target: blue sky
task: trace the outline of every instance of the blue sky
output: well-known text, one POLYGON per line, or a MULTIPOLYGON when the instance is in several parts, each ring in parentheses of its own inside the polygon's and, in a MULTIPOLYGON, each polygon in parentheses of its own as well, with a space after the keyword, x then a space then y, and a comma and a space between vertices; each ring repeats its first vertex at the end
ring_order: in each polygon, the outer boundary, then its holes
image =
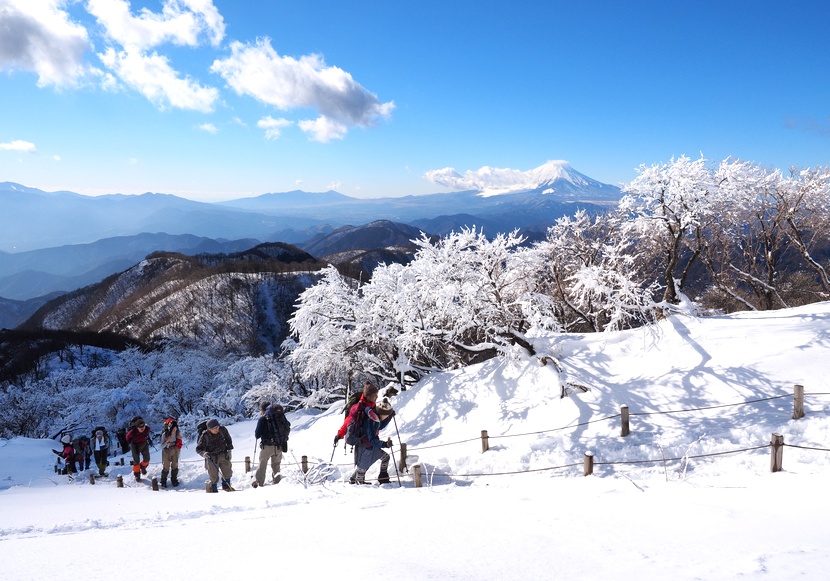
POLYGON ((577 170, 599 181, 618 185, 636 178, 636 168, 684 155, 718 161, 730 156, 782 169, 830 164, 830 3, 823 1, 788 3, 770 1, 622 2, 370 0, 297 1, 267 0, 0 0, 0 179, 50 191, 65 189, 85 194, 163 192, 208 202, 289 190, 323 191, 331 188, 354 197, 400 196, 453 190, 452 182, 431 182, 427 173, 449 167, 464 176, 488 167, 528 171, 550 160, 566 160, 577 170))

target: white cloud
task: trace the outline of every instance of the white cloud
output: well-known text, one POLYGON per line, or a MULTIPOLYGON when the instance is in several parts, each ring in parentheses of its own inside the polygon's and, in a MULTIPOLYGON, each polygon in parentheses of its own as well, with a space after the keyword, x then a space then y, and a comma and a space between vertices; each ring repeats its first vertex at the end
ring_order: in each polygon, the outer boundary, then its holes
POLYGON ((109 46, 99 56, 112 75, 104 78, 107 87, 112 88, 114 77, 123 84, 139 92, 161 109, 170 107, 211 113, 219 96, 218 89, 205 86, 188 76, 184 76, 172 67, 167 57, 148 51, 168 42, 178 45, 195 47, 200 45, 202 37, 206 36, 211 45, 218 46, 225 34, 224 20, 211 0, 163 0, 160 14, 142 7, 136 16, 131 11, 131 4, 126 0, 88 0, 87 9, 100 23, 108 40, 121 48, 109 46))
POLYGON ((376 96, 354 81, 351 75, 339 68, 327 66, 319 55, 309 55, 298 58, 280 56, 272 47, 269 39, 265 38, 253 45, 236 42, 231 43, 231 57, 214 61, 211 70, 220 75, 237 94, 250 96, 262 102, 284 110, 303 108, 316 108, 324 118, 339 120, 341 125, 370 126, 382 118, 388 118, 394 108, 394 102, 381 103, 376 96))
POLYGON ((348 131, 348 127, 344 124, 324 116, 322 116, 315 120, 303 120, 298 123, 299 128, 308 135, 310 140, 324 143, 336 139, 342 140, 348 131))
POLYGON ((283 118, 277 119, 270 117, 272 116, 267 116, 257 121, 257 127, 264 129, 266 138, 270 140, 277 140, 281 135, 281 130, 285 127, 292 125, 292 121, 283 118))
POLYGON ((494 168, 486 166, 474 171, 469 169, 463 175, 450 167, 426 172, 424 177, 434 183, 458 190, 478 190, 490 195, 495 194, 536 188, 545 183, 557 179, 574 180, 573 175, 566 161, 552 160, 536 168, 526 171, 507 168, 494 168))
POLYGON ((83 26, 71 21, 68 14, 60 7, 66 3, 62 0, 0 0, 0 69, 31 71, 38 75, 38 86, 74 87, 92 70, 84 64, 84 55, 91 47, 87 31, 83 26))
POLYGON ((203 86, 188 77, 180 78, 177 72, 170 66, 166 57, 157 54, 145 55, 128 51, 116 51, 109 47, 104 53, 98 54, 102 61, 122 82, 139 92, 158 107, 164 109, 170 107, 211 113, 219 96, 217 88, 203 86))
POLYGON ((327 186, 327 190, 330 190, 337 191, 341 188, 343 184, 339 181, 333 181, 327 186))
POLYGON ((58 155, 53 155, 53 160, 59 162, 62 160, 60 156, 58 155))
POLYGON ((103 27, 108 37, 126 49, 145 51, 167 42, 182 46, 199 46, 201 35, 206 35, 211 45, 218 46, 224 37, 225 27, 223 18, 211 0, 163 0, 161 13, 156 13, 142 7, 137 16, 132 14, 130 2, 126 0, 88 0, 87 9, 103 27))
POLYGON ((209 133, 214 134, 218 133, 218 130, 214 124, 210 123, 204 123, 197 126, 197 129, 209 133))
POLYGON ((15 151, 25 152, 29 153, 33 153, 36 151, 36 147, 33 143, 21 140, 16 140, 6 143, 0 143, 0 150, 15 151))

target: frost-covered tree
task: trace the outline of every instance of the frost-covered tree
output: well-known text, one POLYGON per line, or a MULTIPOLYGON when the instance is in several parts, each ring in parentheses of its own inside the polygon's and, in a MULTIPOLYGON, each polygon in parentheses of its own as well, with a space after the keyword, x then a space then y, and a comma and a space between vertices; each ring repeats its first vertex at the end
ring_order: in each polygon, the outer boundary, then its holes
POLYGON ((702 157, 694 161, 684 155, 665 164, 656 164, 649 167, 640 166, 638 177, 623 188, 626 193, 620 203, 620 210, 632 216, 632 224, 639 234, 641 244, 650 246, 659 261, 661 273, 660 281, 664 288, 663 301, 672 304, 678 303, 683 286, 703 248, 706 229, 713 218, 714 198, 717 194, 713 176, 706 166, 706 160, 702 157))
POLYGON ((581 209, 572 217, 561 217, 548 231, 546 240, 535 245, 531 252, 537 256, 538 266, 536 275, 540 282, 539 288, 554 303, 560 324, 566 331, 605 331, 637 326, 653 319, 654 306, 653 299, 657 284, 646 277, 640 268, 643 260, 638 250, 636 240, 629 237, 621 216, 613 212, 591 217, 581 209))
POLYGON ((806 264, 817 276, 823 291, 822 299, 826 299, 830 294, 830 265, 817 254, 820 250, 827 252, 828 240, 830 229, 830 168, 821 167, 797 171, 793 169, 791 178, 787 180, 781 190, 782 196, 781 204, 785 209, 785 231, 789 240, 798 251, 806 264))
POLYGON ((322 276, 318 283, 300 293, 293 316, 288 320, 291 335, 297 339, 286 344, 286 361, 295 368, 301 381, 318 381, 331 389, 348 384, 359 359, 358 354, 364 343, 364 338, 357 332, 360 304, 359 294, 356 286, 340 275, 336 268, 330 267, 322 271, 322 276))

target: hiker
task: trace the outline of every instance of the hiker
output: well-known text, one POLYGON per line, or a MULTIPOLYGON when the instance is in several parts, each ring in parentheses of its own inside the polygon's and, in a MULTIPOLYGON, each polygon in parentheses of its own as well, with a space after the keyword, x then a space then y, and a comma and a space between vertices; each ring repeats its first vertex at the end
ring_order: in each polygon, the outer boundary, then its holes
POLYGON ((61 439, 60 442, 63 446, 61 450, 52 450, 57 456, 63 460, 64 466, 62 473, 70 475, 74 474, 76 472, 75 467, 75 450, 72 444, 72 439, 69 434, 65 434, 61 439))
POLYGON ((394 414, 393 410, 387 399, 382 408, 376 410, 376 403, 378 396, 378 388, 372 383, 368 381, 364 384, 363 394, 358 402, 352 406, 346 419, 334 439, 335 447, 339 440, 345 437, 351 424, 356 424, 351 428, 358 439, 354 446, 354 454, 355 470, 350 479, 351 484, 366 484, 365 479, 366 472, 377 460, 381 461, 378 482, 382 484, 389 482, 388 465, 391 457, 382 448, 391 446, 391 439, 384 442, 380 440, 378 435, 380 430, 386 427, 394 414))
POLYGON ((232 468, 231 459, 233 446, 231 437, 226 428, 220 425, 218 419, 212 418, 207 422, 205 431, 200 435, 196 448, 196 452, 205 458, 205 467, 210 478, 211 492, 218 492, 217 487, 220 470, 222 477, 222 488, 226 491, 233 491, 230 481, 232 474, 232 468))
POLYGON ((281 481, 280 466, 283 452, 287 451, 288 434, 290 429, 290 423, 285 416, 283 407, 278 404, 270 404, 264 401, 260 406, 261 414, 255 429, 255 438, 260 439, 260 447, 259 464, 255 476, 253 487, 263 486, 269 460, 271 467, 273 484, 277 484, 281 481))
POLYGON ((107 458, 108 458, 109 439, 105 432, 102 428, 97 428, 94 432, 90 447, 94 456, 94 460, 99 472, 99 476, 106 476, 105 471, 108 464, 107 458))
POLYGON ((181 448, 183 443, 176 419, 168 417, 165 421, 161 439, 162 457, 161 488, 167 488, 167 479, 169 473, 171 485, 176 488, 179 484, 178 477, 178 464, 181 448))
POLYGON ((146 475, 150 459, 150 453, 149 449, 151 428, 147 425, 141 417, 137 416, 131 421, 132 428, 126 433, 126 440, 130 446, 132 454, 133 462, 132 469, 136 481, 140 481, 142 474, 146 475))
POLYGON ((89 438, 86 436, 82 436, 73 442, 73 446, 75 447, 76 455, 76 460, 78 463, 78 471, 84 470, 84 471, 89 469, 91 463, 92 455, 89 438))

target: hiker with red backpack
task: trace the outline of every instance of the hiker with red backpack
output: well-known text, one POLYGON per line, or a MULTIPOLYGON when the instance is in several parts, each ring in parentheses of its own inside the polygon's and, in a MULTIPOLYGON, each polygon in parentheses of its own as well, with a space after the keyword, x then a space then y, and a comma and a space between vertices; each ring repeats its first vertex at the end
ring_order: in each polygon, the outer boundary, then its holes
POLYGON ((382 449, 391 447, 391 440, 383 441, 379 440, 379 432, 387 426, 394 414, 392 407, 387 401, 381 406, 377 406, 378 388, 368 380, 364 385, 363 393, 358 402, 352 405, 346 418, 334 439, 334 446, 341 439, 346 438, 346 444, 354 446, 354 454, 355 470, 350 479, 351 484, 366 484, 365 477, 367 471, 377 460, 381 461, 378 482, 382 484, 389 482, 388 466, 391 456, 382 449))
POLYGON ((136 481, 140 481, 142 474, 146 475, 150 459, 150 453, 149 449, 151 429, 140 416, 135 416, 131 422, 131 428, 126 434, 126 440, 129 444, 133 459, 132 469, 136 481))
POLYGON ((176 488, 179 484, 178 477, 178 464, 181 448, 183 443, 176 419, 172 418, 167 418, 164 423, 164 426, 161 438, 162 458, 161 487, 167 489, 167 479, 169 473, 171 480, 171 485, 176 488))

